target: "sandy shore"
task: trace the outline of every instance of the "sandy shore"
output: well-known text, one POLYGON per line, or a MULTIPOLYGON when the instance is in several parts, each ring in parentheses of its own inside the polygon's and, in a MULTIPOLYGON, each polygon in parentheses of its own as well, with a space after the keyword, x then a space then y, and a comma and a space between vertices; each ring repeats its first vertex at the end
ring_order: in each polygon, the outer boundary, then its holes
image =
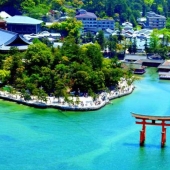
POLYGON ((31 96, 31 100, 27 100, 27 101, 22 98, 21 98, 19 94, 11 94, 7 92, 1 91, 0 92, 0 98, 6 100, 16 102, 20 104, 22 104, 34 107, 43 108, 55 108, 63 110, 79 110, 83 111, 92 110, 97 110, 103 107, 107 104, 111 102, 109 101, 129 94, 133 92, 134 88, 134 86, 132 85, 128 86, 125 80, 119 84, 119 90, 114 90, 109 93, 104 92, 100 94, 96 100, 93 100, 93 98, 89 96, 90 97, 70 97, 70 99, 74 102, 70 103, 65 102, 63 97, 58 98, 52 97, 47 97, 47 102, 37 100, 36 97, 31 96))

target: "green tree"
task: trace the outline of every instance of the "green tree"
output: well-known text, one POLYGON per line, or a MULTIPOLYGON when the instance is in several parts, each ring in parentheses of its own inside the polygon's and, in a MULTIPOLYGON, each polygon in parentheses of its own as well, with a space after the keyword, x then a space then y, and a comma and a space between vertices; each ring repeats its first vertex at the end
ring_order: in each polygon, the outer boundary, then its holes
POLYGON ((55 84, 55 85, 54 93, 55 97, 58 97, 58 102, 59 100, 59 98, 62 97, 67 97, 68 96, 67 92, 67 88, 63 80, 57 80, 55 84))
POLYGON ((97 41, 100 45, 102 50, 103 48, 104 50, 105 44, 104 32, 101 30, 100 30, 97 35, 96 38, 97 41))
POLYGON ((89 44, 85 46, 87 47, 87 52, 88 53, 86 53, 89 58, 90 62, 91 60, 92 67, 94 70, 97 69, 101 69, 102 65, 102 61, 103 57, 101 52, 100 50, 100 46, 97 44, 89 44))
POLYGON ((49 94, 54 87, 53 84, 53 79, 54 75, 50 68, 43 66, 42 68, 41 66, 41 71, 39 80, 40 80, 39 84, 42 85, 43 85, 44 90, 48 92, 49 94))
POLYGON ((66 20, 67 21, 53 23, 53 25, 49 28, 54 29, 58 31, 61 30, 59 31, 64 31, 62 32, 66 34, 64 35, 67 35, 75 37, 75 39, 79 38, 80 34, 80 30, 82 27, 82 22, 77 20, 74 18, 70 18, 66 20))
POLYGON ((91 84, 91 89, 96 92, 98 92, 100 90, 104 90, 105 88, 105 77, 103 72, 101 71, 92 71, 90 74, 91 81, 90 86, 91 84))
POLYGON ((79 46, 80 45, 76 44, 76 41, 74 37, 72 36, 68 36, 68 37, 64 39, 63 44, 63 46, 61 48, 61 55, 64 56, 68 57, 69 61, 70 60, 74 59, 77 55, 79 50, 79 46))
POLYGON ((39 99, 42 103, 42 101, 47 102, 47 96, 48 96, 44 90, 42 89, 44 88, 39 88, 38 93, 38 101, 39 99))
POLYGON ((6 70, 0 70, 0 82, 3 83, 7 81, 9 79, 10 75, 10 71, 6 70))
POLYGON ((155 53, 156 53, 158 49, 160 46, 160 41, 158 36, 157 33, 153 32, 151 35, 150 39, 149 48, 150 52, 155 53))
POLYGON ((129 20, 133 25, 135 28, 137 25, 137 23, 135 18, 134 15, 130 15, 129 20))
POLYGON ((53 62, 53 58, 54 59, 51 51, 45 44, 41 43, 36 43, 38 44, 34 44, 30 45, 28 49, 25 54, 25 65, 28 70, 29 70, 30 74, 33 73, 39 73, 41 71, 41 67, 43 66, 51 68, 50 67, 53 62))
POLYGON ((170 29, 170 18, 167 18, 166 23, 166 28, 169 29, 170 29))
POLYGON ((88 90, 89 86, 89 82, 90 76, 89 78, 89 73, 88 73, 85 71, 77 71, 73 76, 75 81, 74 84, 74 88, 77 89, 79 88, 81 92, 82 91, 84 92, 88 90))

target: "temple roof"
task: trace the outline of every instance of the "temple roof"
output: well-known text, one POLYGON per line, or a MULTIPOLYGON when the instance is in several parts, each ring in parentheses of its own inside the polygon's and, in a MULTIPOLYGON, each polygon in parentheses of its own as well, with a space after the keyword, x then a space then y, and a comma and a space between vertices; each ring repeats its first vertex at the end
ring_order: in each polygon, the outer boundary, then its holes
POLYGON ((74 16, 77 18, 97 18, 97 16, 93 13, 89 12, 85 12, 85 13, 74 16))
POLYGON ((39 20, 26 16, 15 15, 15 16, 5 19, 8 25, 9 24, 30 24, 33 25, 40 24, 44 21, 39 20))
POLYGON ((7 45, 14 41, 17 37, 17 33, 16 33, 9 31, 1 29, 0 30, 0 45, 7 45))
POLYGON ((23 37, 23 36, 13 32, 1 29, 0 30, 0 50, 6 49, 6 50, 10 48, 10 45, 15 46, 18 48, 22 48, 22 46, 24 46, 24 50, 26 45, 27 46, 32 43, 30 42, 23 37), (19 44, 17 43, 20 42, 19 44))

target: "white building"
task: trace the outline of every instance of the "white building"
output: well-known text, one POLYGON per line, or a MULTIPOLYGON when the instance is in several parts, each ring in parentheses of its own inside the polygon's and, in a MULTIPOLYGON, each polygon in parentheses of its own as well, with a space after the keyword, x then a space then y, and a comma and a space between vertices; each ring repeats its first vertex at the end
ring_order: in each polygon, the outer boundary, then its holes
POLYGON ((94 13, 88 12, 85 10, 81 9, 77 11, 77 15, 75 16, 77 20, 81 20, 82 21, 84 30, 97 32, 97 31, 101 30, 105 30, 105 29, 109 28, 113 30, 114 28, 114 20, 112 19, 97 19, 97 17, 94 13))
POLYGON ((57 39, 60 39, 61 38, 61 34, 59 33, 51 33, 47 31, 44 31, 38 34, 25 34, 23 35, 25 39, 27 39, 29 41, 33 39, 38 38, 38 39, 41 38, 46 38, 50 41, 53 42, 57 39))
POLYGON ((133 28, 133 27, 132 23, 128 22, 126 22, 122 23, 123 28, 124 27, 128 27, 126 26, 133 28))

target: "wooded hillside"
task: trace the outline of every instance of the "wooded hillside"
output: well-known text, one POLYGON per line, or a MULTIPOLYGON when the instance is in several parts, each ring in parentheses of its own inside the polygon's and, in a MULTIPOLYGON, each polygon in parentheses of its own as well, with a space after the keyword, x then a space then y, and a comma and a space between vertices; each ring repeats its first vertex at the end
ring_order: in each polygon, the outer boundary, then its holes
POLYGON ((96 13, 99 17, 103 18, 104 17, 111 17, 118 21, 124 22, 124 21, 128 20, 132 22, 135 22, 138 17, 140 17, 141 12, 144 17, 146 12, 151 10, 159 14, 161 14, 169 18, 170 0, 113 0, 81 0, 83 1, 75 0, 1 0, 0 3, 0 10, 5 8, 9 10, 9 7, 16 9, 22 13, 31 14, 33 14, 38 17, 44 15, 51 9, 60 10, 64 12, 68 9, 73 12, 74 12, 76 8, 83 8, 89 11, 96 13))

